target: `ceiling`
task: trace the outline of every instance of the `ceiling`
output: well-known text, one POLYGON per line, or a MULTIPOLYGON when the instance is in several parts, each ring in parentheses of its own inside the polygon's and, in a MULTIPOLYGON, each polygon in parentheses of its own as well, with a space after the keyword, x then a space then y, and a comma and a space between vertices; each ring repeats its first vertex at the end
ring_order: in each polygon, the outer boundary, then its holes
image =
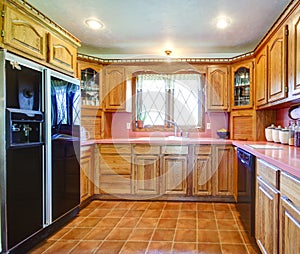
POLYGON ((122 58, 153 58, 165 56, 164 50, 172 50, 172 57, 188 58, 195 57, 231 57, 253 51, 256 46, 280 15, 291 0, 167 0, 53 0, 49 1, 33 0, 26 0, 51 19, 66 29, 81 40, 82 47, 78 49, 80 53, 91 55, 105 59, 122 58), (90 30, 85 24, 85 20, 91 17, 97 18, 102 21, 106 27, 101 30, 90 30), (225 29, 221 30, 216 28, 215 23, 216 18, 221 15, 231 18, 231 24, 225 29))

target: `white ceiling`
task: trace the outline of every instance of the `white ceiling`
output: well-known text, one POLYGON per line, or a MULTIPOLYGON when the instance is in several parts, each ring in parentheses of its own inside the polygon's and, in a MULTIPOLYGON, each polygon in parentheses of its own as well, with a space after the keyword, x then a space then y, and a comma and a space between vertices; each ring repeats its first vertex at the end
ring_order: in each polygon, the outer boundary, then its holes
POLYGON ((52 0, 48 1, 34 0, 26 0, 32 5, 80 39, 83 45, 78 52, 106 59, 111 58, 141 58, 162 57, 166 49, 172 49, 172 57, 180 57, 184 58, 195 57, 230 57, 249 52, 254 49, 291 0, 76 0, 52 0), (105 25, 105 30, 91 30, 85 26, 84 21, 91 17, 99 18, 105 25), (215 19, 221 15, 225 15, 231 17, 231 24, 226 30, 220 30, 215 27, 215 19))

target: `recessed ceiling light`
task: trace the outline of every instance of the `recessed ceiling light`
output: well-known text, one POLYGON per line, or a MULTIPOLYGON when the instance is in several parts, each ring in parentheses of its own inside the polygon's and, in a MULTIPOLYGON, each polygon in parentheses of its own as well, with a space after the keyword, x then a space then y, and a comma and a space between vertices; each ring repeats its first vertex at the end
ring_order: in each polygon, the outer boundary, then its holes
POLYGON ((85 24, 90 28, 95 30, 102 29, 104 28, 104 24, 99 20, 94 18, 90 18, 90 19, 85 20, 85 24))
POLYGON ((216 19, 216 24, 217 28, 222 29, 223 29, 229 26, 231 22, 231 19, 225 16, 221 16, 216 19))

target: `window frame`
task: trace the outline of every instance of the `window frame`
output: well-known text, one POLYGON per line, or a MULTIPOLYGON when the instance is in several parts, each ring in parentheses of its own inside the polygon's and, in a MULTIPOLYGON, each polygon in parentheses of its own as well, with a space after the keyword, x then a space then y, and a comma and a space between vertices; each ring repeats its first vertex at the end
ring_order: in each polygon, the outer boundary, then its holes
MULTIPOLYGON (((184 126, 178 125, 179 130, 183 131, 196 132, 203 132, 205 129, 205 97, 206 77, 205 73, 196 71, 183 71, 168 73, 170 72, 166 72, 160 73, 162 72, 148 71, 138 71, 132 74, 132 115, 133 131, 140 132, 174 132, 174 125, 170 123, 166 123, 160 126, 156 125, 149 127, 138 128, 136 124, 137 120, 136 103, 136 81, 138 75, 149 74, 188 74, 201 74, 200 78, 202 86, 200 90, 201 92, 198 96, 198 108, 199 120, 201 120, 202 125, 198 127, 192 126, 184 126)), ((174 111, 174 105, 166 105, 169 110, 174 111)), ((167 96, 171 96, 169 102, 172 101, 172 97, 169 92, 167 96)), ((173 120, 169 118, 168 120, 173 120)), ((174 103, 174 97, 173 100, 174 103)))

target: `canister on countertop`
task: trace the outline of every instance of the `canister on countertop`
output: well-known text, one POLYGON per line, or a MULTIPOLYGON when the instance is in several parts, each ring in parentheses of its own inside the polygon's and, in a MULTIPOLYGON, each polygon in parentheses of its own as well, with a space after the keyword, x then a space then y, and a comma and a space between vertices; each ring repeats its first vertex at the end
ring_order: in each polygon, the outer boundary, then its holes
POLYGON ((289 142, 289 128, 287 127, 283 128, 279 131, 279 139, 281 144, 288 144, 289 142))
POLYGON ((275 129, 275 125, 274 124, 270 124, 272 125, 266 128, 265 129, 265 137, 267 141, 273 141, 272 133, 272 129, 275 129))
POLYGON ((281 129, 281 128, 280 124, 277 128, 272 129, 272 137, 274 142, 279 143, 280 142, 279 137, 279 133, 281 129))
POLYGON ((290 122, 289 120, 289 145, 293 146, 294 144, 295 127, 295 122, 291 120, 290 122))

